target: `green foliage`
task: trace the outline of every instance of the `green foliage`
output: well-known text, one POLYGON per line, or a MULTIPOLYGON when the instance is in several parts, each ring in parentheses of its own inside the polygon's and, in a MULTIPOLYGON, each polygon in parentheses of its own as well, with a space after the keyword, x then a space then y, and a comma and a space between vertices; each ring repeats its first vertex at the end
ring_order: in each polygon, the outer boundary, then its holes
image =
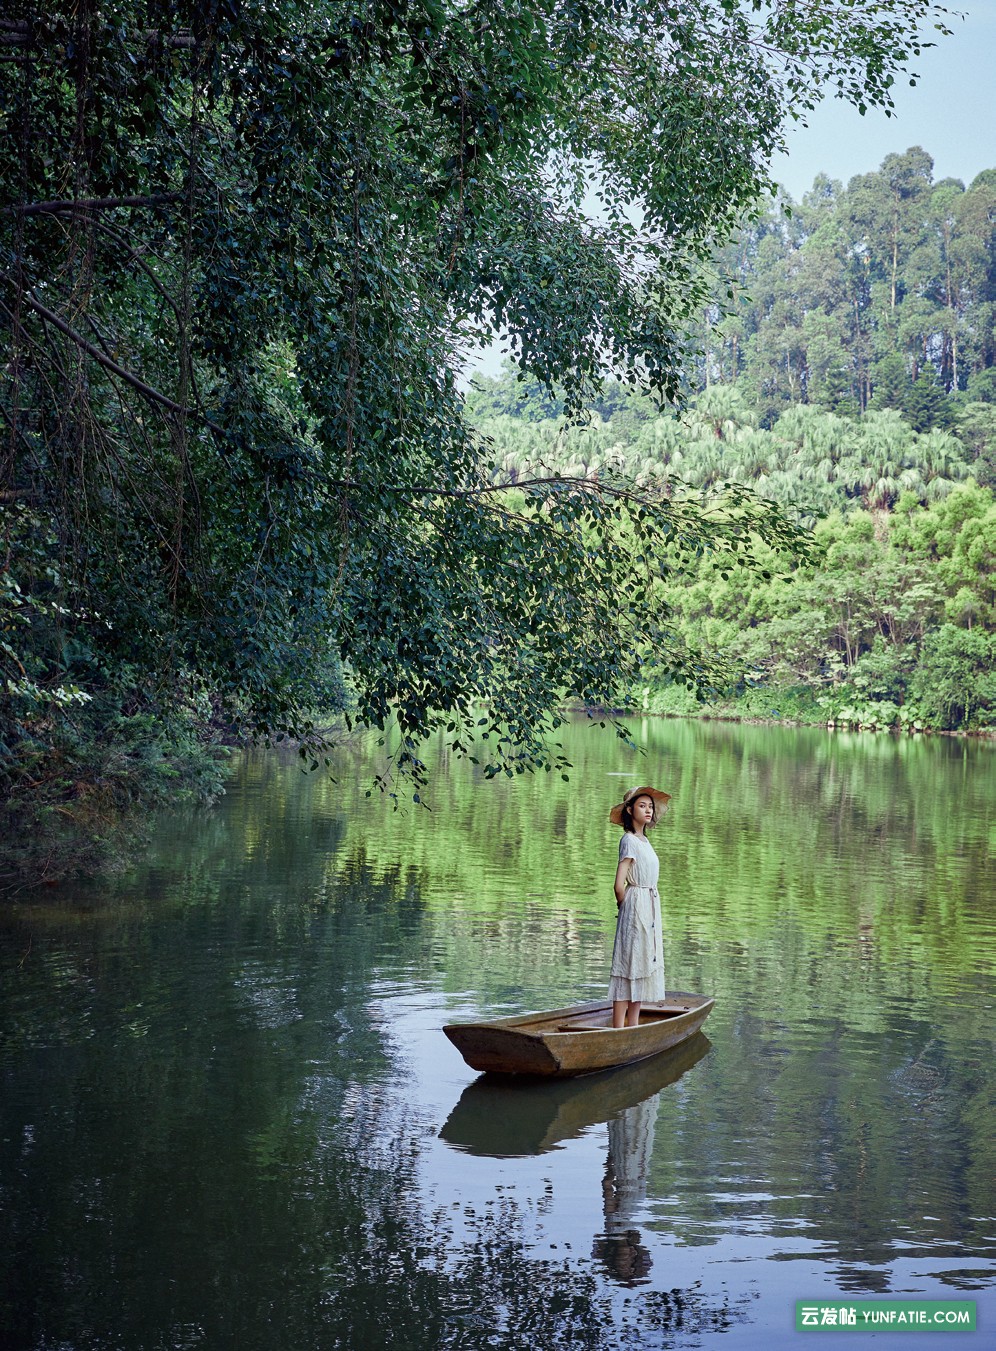
MULTIPOLYGON (((519 421, 534 422, 561 418, 565 411, 565 401, 561 394, 548 391, 534 378, 527 377, 506 357, 499 377, 475 375, 465 398, 465 411, 472 421, 479 424, 501 417, 513 418, 519 421)), ((587 412, 606 421, 611 419, 615 427, 627 426, 634 430, 643 422, 654 418, 659 410, 653 401, 633 387, 616 380, 608 379, 592 390, 587 412)))
MULTIPOLYGON (((964 728, 986 723, 990 706, 984 661, 985 644, 996 629, 996 510, 991 493, 971 480, 959 440, 938 430, 917 434, 895 409, 873 410, 853 421, 805 404, 784 411, 770 432, 758 427, 740 385, 713 387, 692 400, 683 416, 646 420, 630 435, 597 418, 581 428, 503 418, 481 423, 493 443, 498 481, 512 481, 538 472, 540 467, 598 477, 622 470, 641 483, 664 483, 677 497, 693 488, 709 497, 725 483, 748 485, 814 526, 815 560, 797 562, 758 542, 752 568, 710 552, 680 560, 670 555, 648 586, 646 603, 668 619, 669 642, 688 668, 700 670, 699 690, 711 708, 745 717, 787 717, 861 727, 964 728), (938 635, 947 625, 978 637, 966 639, 966 657, 953 662, 944 697, 923 697, 939 665, 938 635)), ((627 687, 625 703, 646 711, 685 715, 698 707, 683 683, 673 684, 644 650, 641 673, 627 687)))
POLYGON ((911 426, 918 432, 927 431, 935 427, 943 428, 951 424, 951 415, 949 406, 936 372, 933 367, 926 368, 911 386, 905 400, 904 410, 911 426))
POLYGON ((685 655, 640 603, 645 560, 719 552, 745 559, 756 539, 785 544, 791 532, 740 497, 716 516, 651 485, 577 475, 498 492, 452 376, 468 340, 504 332, 519 368, 575 416, 596 397, 619 418, 617 380, 667 401, 680 390, 689 321, 707 293, 704 264, 769 184, 761 167, 779 145, 783 117, 813 106, 827 85, 859 104, 888 106, 894 76, 923 45, 919 29, 944 11, 926 0, 888 0, 859 27, 839 0, 803 13, 777 2, 746 8, 710 0, 585 4, 340 3, 48 5, 43 15, 18 0, 7 7, 0 79, 9 122, 0 150, 0 311, 10 347, 1 378, 6 589, 0 722, 8 784, 27 783, 20 747, 37 743, 53 762, 73 735, 78 690, 165 727, 194 691, 244 734, 293 736, 317 765, 329 741, 313 712, 351 705, 361 723, 401 729, 394 767, 421 777, 418 742, 437 727, 495 774, 555 763, 547 736, 562 696, 603 703, 634 675, 639 650, 659 649, 661 669, 678 678, 685 655), (593 172, 604 212, 594 221, 581 206, 593 172))
MULTIPOLYGON (((701 591, 689 590, 685 623, 693 633, 704 632, 754 672, 753 678, 778 701, 781 689, 806 688, 817 694, 823 720, 863 727, 973 728, 991 722, 994 571, 993 499, 989 491, 967 485, 924 507, 908 493, 893 516, 860 512, 830 516, 815 528, 823 558, 761 585, 742 575, 733 594, 722 600, 723 627, 706 630, 705 606, 715 614, 720 600, 708 579, 701 591)), ((812 706, 801 715, 809 722, 820 717, 812 706)))
MULTIPOLYGON (((933 183, 933 161, 919 146, 887 156, 876 172, 857 176, 845 187, 820 175, 800 205, 784 199, 743 225, 737 237, 716 254, 715 268, 732 290, 732 310, 713 301, 702 313, 704 355, 695 374, 696 388, 714 381, 750 383, 764 426, 772 425, 787 406, 804 401, 848 416, 872 409, 897 409, 917 432, 957 425, 960 404, 991 401, 996 355, 993 320, 996 309, 996 183, 988 170, 966 187, 954 179, 933 183)), ((967 442, 978 456, 981 449, 971 431, 967 442)))
POLYGON ((910 693, 925 723, 944 728, 996 724, 996 635, 978 629, 967 630, 948 623, 925 639, 918 665, 910 685, 910 693))
POLYGON ((974 457, 973 472, 978 482, 984 486, 996 487, 996 407, 993 403, 977 402, 968 402, 959 410, 957 424, 959 438, 972 452, 974 457))
POLYGON ((506 357, 501 376, 496 378, 479 375, 474 377, 466 397, 466 412, 476 420, 508 417, 530 422, 562 417, 564 410, 563 399, 549 392, 536 379, 529 379, 506 357))
POLYGON ((514 483, 542 472, 582 475, 590 479, 621 472, 641 485, 659 482, 711 491, 724 482, 750 487, 810 526, 826 512, 858 504, 870 509, 892 508, 905 491, 923 502, 941 499, 971 472, 969 460, 959 439, 941 432, 917 434, 895 409, 872 410, 860 419, 850 419, 801 403, 785 410, 770 430, 758 427, 758 414, 748 401, 746 383, 710 387, 690 400, 682 415, 648 416, 643 409, 636 420, 625 403, 605 419, 594 413, 584 425, 569 426, 555 420, 481 415, 481 408, 510 407, 514 376, 508 371, 501 380, 491 380, 488 405, 468 403, 492 449, 497 483, 514 483))

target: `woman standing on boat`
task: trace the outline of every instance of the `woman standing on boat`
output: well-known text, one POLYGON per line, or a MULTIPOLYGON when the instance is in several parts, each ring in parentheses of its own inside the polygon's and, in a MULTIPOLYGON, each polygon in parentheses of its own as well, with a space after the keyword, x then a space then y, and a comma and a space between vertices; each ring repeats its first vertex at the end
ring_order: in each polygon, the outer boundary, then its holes
POLYGON ((626 793, 622 802, 610 811, 610 821, 624 827, 614 888, 618 911, 609 992, 613 1007, 613 1027, 638 1026, 641 1006, 645 1002, 659 1002, 665 997, 661 910, 658 889, 659 861, 645 831, 656 824, 670 801, 670 794, 648 787, 638 787, 626 793))

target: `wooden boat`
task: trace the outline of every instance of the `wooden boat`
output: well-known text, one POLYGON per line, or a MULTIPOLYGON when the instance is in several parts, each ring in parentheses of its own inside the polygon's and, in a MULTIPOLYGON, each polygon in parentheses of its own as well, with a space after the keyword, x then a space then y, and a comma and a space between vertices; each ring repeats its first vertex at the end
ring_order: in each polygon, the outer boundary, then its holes
POLYGON ((465 1087, 438 1136, 452 1149, 479 1156, 506 1158, 536 1156, 561 1147, 562 1142, 578 1138, 595 1125, 623 1115, 629 1109, 673 1085, 709 1052, 711 1043, 702 1030, 672 1050, 629 1065, 581 1076, 532 1080, 530 1090, 524 1094, 522 1081, 514 1076, 480 1075, 465 1087))
POLYGON ((445 1025, 443 1031, 473 1069, 490 1073, 562 1078, 587 1074, 635 1062, 674 1048, 698 1032, 715 1003, 714 999, 699 994, 673 992, 662 1003, 643 1005, 638 1027, 615 1029, 611 1026, 612 1006, 604 1000, 553 1010, 475 1023, 445 1025))

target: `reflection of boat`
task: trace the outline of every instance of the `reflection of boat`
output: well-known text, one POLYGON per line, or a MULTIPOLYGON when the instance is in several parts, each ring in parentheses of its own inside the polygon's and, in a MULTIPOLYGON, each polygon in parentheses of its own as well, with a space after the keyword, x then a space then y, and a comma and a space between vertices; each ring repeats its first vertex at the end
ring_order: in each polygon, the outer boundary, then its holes
POLYGON ((624 1065, 670 1049, 697 1033, 714 1005, 714 999, 702 995, 676 992, 660 1003, 642 1006, 639 1026, 616 1029, 611 1026, 612 1004, 602 1001, 486 1022, 446 1025, 443 1030, 472 1068, 486 1072, 557 1077, 567 1077, 624 1065))
POLYGON ((538 1083, 527 1092, 506 1078, 483 1076, 465 1089, 439 1134, 448 1145, 472 1154, 496 1157, 512 1157, 541 1154, 556 1147, 560 1141, 580 1136, 587 1127, 615 1118, 673 1083, 707 1053, 712 1043, 700 1032, 672 1052, 597 1075, 538 1083))

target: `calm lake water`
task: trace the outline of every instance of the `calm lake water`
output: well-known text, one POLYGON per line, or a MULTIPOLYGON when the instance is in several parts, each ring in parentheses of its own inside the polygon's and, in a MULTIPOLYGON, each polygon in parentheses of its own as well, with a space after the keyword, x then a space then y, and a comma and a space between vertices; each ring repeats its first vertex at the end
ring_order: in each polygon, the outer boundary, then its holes
MULTIPOLYGON (((977 1334, 918 1333, 915 1346, 994 1345, 996 1264, 993 1013, 996 745, 639 719, 631 727, 646 756, 581 721, 564 730, 573 774, 480 783, 472 766, 436 754, 430 812, 364 796, 378 767, 376 746, 359 738, 341 751, 331 783, 272 753, 237 760, 227 796, 209 811, 163 817, 140 867, 101 886, 29 897, 0 912, 0 1342, 37 1351, 368 1348, 781 1348, 833 1337, 794 1331, 794 1300, 851 1296, 978 1300, 977 1334), (445 1021, 555 1006, 604 993, 615 913, 611 889, 619 833, 605 818, 624 787, 649 780, 675 795, 658 830, 669 986, 717 996, 703 1036, 674 1058, 564 1085, 507 1088, 476 1077, 438 1030, 445 1021)), ((905 1340, 857 1332, 842 1338, 851 1347, 905 1340)))

